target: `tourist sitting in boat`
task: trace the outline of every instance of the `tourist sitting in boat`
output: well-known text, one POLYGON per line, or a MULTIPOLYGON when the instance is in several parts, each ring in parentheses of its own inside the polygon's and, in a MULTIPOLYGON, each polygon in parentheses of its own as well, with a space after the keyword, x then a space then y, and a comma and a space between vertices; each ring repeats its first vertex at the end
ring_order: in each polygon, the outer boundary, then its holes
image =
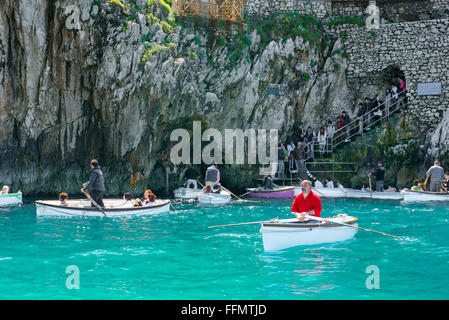
POLYGON ((9 187, 5 185, 2 187, 2 189, 0 193, 1 194, 8 194, 9 192, 9 187))
POLYGON ((215 184, 212 189, 212 192, 215 193, 220 193, 221 191, 221 184, 217 183, 219 184, 215 184))
POLYGON ((132 200, 133 207, 139 207, 143 206, 143 204, 141 200, 142 199, 136 198, 138 199, 132 200))
POLYGON ((337 187, 337 188, 344 189, 344 187, 341 183, 337 181, 336 183, 337 187))
POLYGON ((447 193, 449 189, 449 173, 446 172, 444 175, 444 180, 442 182, 441 187, 442 191, 447 193))
POLYGON ((275 184, 274 183, 272 177, 269 175, 264 175, 264 180, 263 185, 261 189, 264 190, 272 190, 277 187, 279 187, 275 184))
POLYGON ((325 180, 325 186, 328 188, 334 188, 334 184, 332 180, 329 178, 325 180))
POLYGON ((205 184, 215 185, 219 183, 220 179, 220 173, 216 166, 218 164, 214 161, 211 166, 207 168, 205 178, 205 184))
POLYGON ((67 206, 69 205, 68 200, 68 194, 66 193, 61 193, 59 194, 60 206, 67 206))
POLYGON ((197 180, 200 177, 197 171, 190 165, 189 165, 184 175, 186 182, 185 184, 187 188, 192 189, 197 189, 197 180))
POLYGON ((314 182, 316 188, 323 188, 324 186, 323 185, 320 181, 316 179, 314 182))
POLYGON ((212 192, 212 188, 210 184, 207 184, 203 190, 203 193, 210 193, 212 192))
POLYGON ((363 191, 370 192, 371 190, 367 187, 364 186, 366 185, 362 185, 361 191, 363 191))
POLYGON ((443 180, 444 176, 444 171, 440 164, 438 160, 436 160, 431 168, 426 172, 426 177, 427 175, 426 181, 430 176, 430 191, 433 192, 440 192, 441 188, 441 184, 443 180))
POLYGON ((152 206, 156 200, 156 197, 153 192, 149 189, 145 191, 144 195, 144 199, 142 203, 143 206, 152 206))
POLYGON ((398 191, 395 187, 389 186, 388 187, 385 191, 386 192, 398 192, 398 191))
POLYGON ((421 181, 419 179, 415 179, 417 180, 414 180, 414 184, 411 188, 412 191, 424 191, 422 185, 424 184, 419 182, 421 181))
POLYGON ((320 213, 322 209, 321 200, 317 194, 312 191, 312 182, 308 180, 304 180, 301 184, 301 192, 295 199, 292 206, 291 211, 298 219, 300 221, 304 221, 305 215, 309 215, 313 216, 320 217, 320 213))

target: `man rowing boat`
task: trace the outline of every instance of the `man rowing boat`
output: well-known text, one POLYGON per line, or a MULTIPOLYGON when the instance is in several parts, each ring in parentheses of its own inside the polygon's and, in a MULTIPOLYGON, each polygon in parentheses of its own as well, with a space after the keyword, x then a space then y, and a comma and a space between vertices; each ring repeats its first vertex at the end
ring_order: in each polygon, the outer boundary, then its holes
POLYGON ((90 188, 92 191, 92 198, 99 206, 104 207, 103 198, 103 192, 105 191, 104 180, 103 174, 101 170, 97 160, 93 159, 90 164, 91 168, 90 173, 90 180, 83 184, 83 188, 81 188, 81 192, 85 193, 85 190, 90 188))
POLYGON ((209 184, 212 186, 219 185, 220 177, 220 171, 219 171, 216 166, 218 164, 214 161, 211 166, 207 168, 205 176, 205 183, 206 185, 209 184))
POLYGON ((292 206, 291 211, 298 219, 300 221, 304 221, 305 215, 320 217, 320 213, 322 209, 321 200, 319 196, 310 189, 312 189, 312 185, 311 181, 307 180, 303 180, 301 183, 301 189, 302 193, 299 194, 295 199, 292 206))
POLYGON ((443 180, 444 175, 444 171, 442 167, 441 168, 440 163, 437 159, 431 168, 426 172, 426 177, 427 175, 426 182, 429 177, 430 177, 430 191, 433 192, 440 192, 441 186, 441 184, 443 180))

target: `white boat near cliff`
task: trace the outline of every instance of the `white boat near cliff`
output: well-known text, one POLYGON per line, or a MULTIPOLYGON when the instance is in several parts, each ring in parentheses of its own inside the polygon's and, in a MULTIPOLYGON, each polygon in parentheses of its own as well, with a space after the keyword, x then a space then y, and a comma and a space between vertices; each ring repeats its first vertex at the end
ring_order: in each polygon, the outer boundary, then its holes
POLYGON ((402 200, 404 195, 400 193, 402 192, 379 192, 373 191, 372 193, 368 191, 360 190, 345 188, 346 197, 348 198, 361 199, 366 199, 387 200, 402 200))
POLYGON ((205 205, 221 205, 229 203, 231 199, 231 193, 227 191, 223 190, 222 190, 218 193, 212 193, 214 192, 207 193, 203 193, 203 192, 199 193, 197 198, 199 203, 205 205))
POLYGON ((352 227, 336 224, 329 222, 319 222, 311 220, 306 222, 301 222, 296 218, 284 219, 261 223, 261 227, 260 231, 262 234, 264 249, 266 251, 274 251, 286 249, 292 247, 306 245, 313 245, 325 243, 330 243, 352 239, 357 232, 358 220, 355 216, 340 215, 332 218, 327 218, 328 220, 352 225, 352 227))
MULTIPOLYGON (((39 200, 35 202, 37 216, 81 216, 85 217, 94 216, 105 216, 102 212, 96 208, 91 206, 91 202, 89 200, 81 199, 75 200, 68 200, 68 206, 61 206, 59 200, 39 200)), ((121 199, 104 199, 103 202, 105 206, 103 210, 108 217, 131 216, 135 216, 152 215, 164 213, 168 213, 170 206, 170 200, 159 200, 158 198, 152 206, 133 206, 132 202, 121 199)))
POLYGON ((173 191, 175 199, 183 199, 185 200, 190 199, 194 199, 202 189, 197 189, 182 187, 176 189, 173 191))
POLYGON ((18 205, 23 203, 22 193, 20 192, 16 192, 18 193, 1 194, 0 197, 0 207, 7 206, 11 206, 18 205))
POLYGON ((434 202, 449 201, 449 193, 443 193, 424 191, 415 191, 407 189, 405 189, 400 192, 403 196, 403 201, 406 202, 434 202))

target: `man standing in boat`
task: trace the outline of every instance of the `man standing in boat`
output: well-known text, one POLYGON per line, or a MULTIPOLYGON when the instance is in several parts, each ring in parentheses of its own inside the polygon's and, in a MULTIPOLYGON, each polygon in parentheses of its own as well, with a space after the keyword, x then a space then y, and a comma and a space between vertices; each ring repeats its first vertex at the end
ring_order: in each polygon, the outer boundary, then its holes
POLYGON ((374 175, 376 179, 376 191, 379 192, 383 192, 384 190, 384 184, 385 168, 381 162, 380 163, 379 161, 378 166, 374 172, 373 173, 369 173, 368 176, 374 175))
POLYGON ((91 168, 90 173, 90 180, 83 184, 83 188, 80 191, 84 193, 86 189, 91 189, 92 193, 91 197, 99 206, 104 207, 103 198, 103 194, 105 190, 104 182, 104 178, 101 170, 97 160, 93 159, 90 164, 91 168))
POLYGON ((298 219, 300 221, 304 221, 305 215, 309 215, 317 217, 320 217, 320 213, 322 209, 321 200, 317 194, 312 191, 312 185, 311 181, 307 180, 303 180, 301 183, 301 192, 295 199, 292 206, 291 211, 298 219))
POLYGON ((216 166, 218 164, 214 161, 211 166, 207 168, 205 176, 205 185, 209 185, 208 184, 212 186, 219 185, 220 177, 220 171, 219 171, 216 166))
POLYGON ((440 164, 438 160, 436 160, 431 168, 427 171, 426 176, 427 176, 426 181, 427 183, 427 180, 430 176, 430 191, 433 192, 440 192, 441 188, 441 184, 443 180, 444 175, 444 171, 440 164))

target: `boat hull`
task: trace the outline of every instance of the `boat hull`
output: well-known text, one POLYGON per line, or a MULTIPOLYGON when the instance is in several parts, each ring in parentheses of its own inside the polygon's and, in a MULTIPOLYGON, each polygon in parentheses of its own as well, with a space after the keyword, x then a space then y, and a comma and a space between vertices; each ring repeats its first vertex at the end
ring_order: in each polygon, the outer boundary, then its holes
POLYGON ((23 203, 22 198, 22 193, 10 193, 12 194, 8 194, 0 195, 0 207, 5 206, 11 206, 21 204, 23 203))
POLYGON ((295 219, 288 219, 280 220, 280 223, 263 223, 260 230, 262 234, 264 250, 268 252, 286 249, 292 247, 308 245, 312 245, 345 241, 353 238, 357 232, 357 218, 349 217, 345 219, 332 218, 336 221, 352 224, 353 227, 343 226, 334 224, 326 223, 321 224, 316 222, 300 223, 295 219))
MULTIPOLYGON (((69 200, 69 206, 60 206, 59 201, 55 200, 45 201, 40 200, 36 202, 36 212, 37 216, 63 216, 67 217, 72 216, 99 216, 103 217, 104 215, 101 211, 91 206, 90 201, 80 200, 69 200)), ((139 207, 133 207, 130 201, 126 202, 120 199, 105 199, 104 202, 105 206, 104 211, 108 217, 131 216, 151 215, 169 212, 170 200, 157 200, 153 206, 139 207)))
POLYGON ((231 199, 231 195, 230 193, 225 191, 221 191, 220 193, 200 193, 197 198, 199 203, 203 205, 221 205, 229 203, 231 199))
POLYGON ((174 195, 175 198, 180 199, 194 199, 196 196, 202 189, 191 189, 183 187, 179 187, 181 188, 178 188, 173 191, 174 195))
POLYGON ((346 194, 346 198, 367 199, 388 200, 401 200, 403 199, 403 195, 399 192, 377 192, 373 191, 371 196, 370 192, 366 191, 351 189, 344 189, 346 194))
POLYGON ((422 191, 414 191, 410 190, 406 189, 408 190, 402 190, 401 193, 403 196, 403 201, 406 202, 434 202, 449 201, 449 194, 445 193, 437 193, 422 191))
MULTIPOLYGON (((311 190, 314 190, 317 195, 321 197, 332 198, 345 198, 346 196, 344 189, 338 188, 331 188, 323 187, 317 188, 315 187, 311 190)), ((295 196, 296 196, 301 193, 301 191, 300 187, 295 187, 295 196)))
POLYGON ((262 198, 294 198, 295 194, 295 187, 291 186, 292 187, 287 187, 271 190, 255 190, 254 188, 248 189, 246 190, 251 191, 248 195, 249 197, 262 198))

